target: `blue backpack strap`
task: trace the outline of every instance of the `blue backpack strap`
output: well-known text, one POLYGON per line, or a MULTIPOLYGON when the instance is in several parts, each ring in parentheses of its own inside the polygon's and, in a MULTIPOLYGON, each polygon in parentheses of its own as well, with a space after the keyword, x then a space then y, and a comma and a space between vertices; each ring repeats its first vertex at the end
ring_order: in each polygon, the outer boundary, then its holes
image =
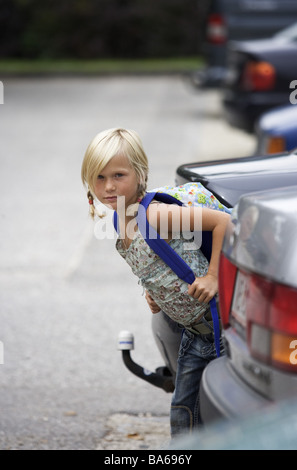
MULTIPOLYGON (((177 274, 179 278, 190 284, 194 283, 195 276, 192 270, 185 262, 165 240, 160 237, 159 233, 150 226, 146 216, 147 209, 150 203, 155 196, 155 193, 147 193, 141 202, 136 219, 140 232, 145 240, 155 253, 159 255, 162 260, 177 274)), ((167 201, 171 200, 178 201, 169 195, 165 195, 167 201)), ((182 206, 182 203, 178 204, 182 206)))
MULTIPOLYGON (((146 216, 146 212, 149 205, 153 199, 170 204, 171 202, 182 206, 182 202, 167 194, 157 192, 150 192, 145 195, 140 204, 140 209, 136 217, 137 222, 140 232, 145 240, 155 253, 159 255, 162 260, 176 273, 178 277, 189 284, 193 283, 196 277, 192 270, 187 264, 157 232, 150 226, 146 216)), ((218 357, 220 356, 220 327, 215 297, 210 302, 210 306, 214 329, 214 335, 216 352, 218 357)), ((209 249, 211 250, 211 240, 207 239, 210 244, 209 249)), ((207 257, 209 261, 211 251, 207 257)), ((209 237, 210 232, 205 232, 209 237)))
POLYGON ((215 297, 213 297, 210 302, 210 306, 213 324, 214 332, 214 336, 215 346, 217 357, 220 357, 220 326, 219 317, 217 309, 216 301, 215 297))
POLYGON ((118 216, 116 211, 114 211, 113 216, 113 224, 116 232, 118 233, 118 216))

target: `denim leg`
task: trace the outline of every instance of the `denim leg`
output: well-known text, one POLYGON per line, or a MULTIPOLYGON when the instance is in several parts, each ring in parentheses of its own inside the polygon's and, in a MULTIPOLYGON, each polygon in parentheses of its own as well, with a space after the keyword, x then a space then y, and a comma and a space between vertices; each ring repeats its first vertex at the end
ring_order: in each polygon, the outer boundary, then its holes
POLYGON ((174 437, 182 433, 189 432, 195 427, 202 424, 199 414, 199 390, 202 374, 204 369, 209 362, 216 357, 215 347, 213 341, 191 333, 187 330, 184 330, 179 352, 175 390, 172 398, 170 418, 171 420, 171 435, 174 437))

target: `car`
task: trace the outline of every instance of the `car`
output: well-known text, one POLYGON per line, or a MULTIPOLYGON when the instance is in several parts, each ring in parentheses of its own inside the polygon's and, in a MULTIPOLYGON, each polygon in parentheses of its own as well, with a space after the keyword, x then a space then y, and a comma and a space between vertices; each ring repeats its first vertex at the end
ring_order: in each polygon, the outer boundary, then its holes
POLYGON ((272 37, 272 39, 247 41, 238 41, 230 42, 228 49, 228 57, 227 72, 224 83, 222 100, 225 118, 230 125, 251 133, 255 132, 255 124, 262 114, 275 107, 289 104, 294 97, 297 75, 297 22, 295 24, 272 37))
POLYGON ((260 118, 256 124, 255 132, 257 139, 257 143, 256 154, 262 154, 281 153, 281 152, 294 150, 297 146, 297 106, 293 104, 288 105, 275 108, 265 113, 260 118))
POLYGON ((203 183, 226 203, 234 207, 230 224, 227 230, 220 260, 219 290, 220 310, 227 355, 210 362, 202 376, 200 396, 201 410, 203 421, 208 424, 220 420, 232 421, 259 412, 273 404, 295 397, 297 390, 297 284, 295 275, 297 268, 296 232, 297 228, 297 151, 289 153, 239 159, 212 163, 184 165, 177 170, 178 182, 182 183, 186 180, 198 180, 203 183))
POLYGON ((184 164, 177 169, 176 184, 183 184, 189 181, 199 181, 226 205, 233 208, 230 224, 227 230, 221 255, 219 281, 219 305, 226 351, 226 355, 214 360, 205 368, 201 383, 200 398, 202 419, 206 425, 223 420, 230 422, 246 417, 294 397, 297 391, 297 283, 295 274, 297 269, 297 251, 295 242, 297 226, 297 151, 278 154, 245 157, 212 162, 184 164))
POLYGON ((268 38, 282 29, 290 25, 294 20, 297 21, 297 5, 295 0, 257 0, 206 0, 206 11, 204 24, 205 24, 203 39, 202 52, 206 60, 207 66, 205 69, 197 71, 193 77, 194 84, 199 87, 215 87, 220 86, 225 77, 227 54, 227 48, 229 41, 268 38))
POLYGON ((280 154, 262 155, 254 155, 242 157, 184 164, 178 167, 176 171, 176 184, 179 185, 189 182, 200 182, 220 200, 227 207, 232 208, 236 205, 242 195, 258 191, 263 191, 285 186, 292 186, 297 184, 297 151, 291 152, 284 152, 280 154))
POLYGON ((295 236, 297 228, 297 185, 247 195, 240 198, 226 235, 220 262, 219 290, 221 319, 223 324, 227 356, 215 361, 204 370, 200 396, 203 419, 207 422, 223 417, 229 419, 254 413, 273 403, 294 397, 297 392, 297 285, 296 279, 297 259, 295 236))

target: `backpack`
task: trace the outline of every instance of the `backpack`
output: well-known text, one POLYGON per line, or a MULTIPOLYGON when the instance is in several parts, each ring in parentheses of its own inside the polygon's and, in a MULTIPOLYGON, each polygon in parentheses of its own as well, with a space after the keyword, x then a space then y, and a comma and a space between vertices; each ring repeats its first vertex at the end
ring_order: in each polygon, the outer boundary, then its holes
MULTIPOLYGON (((181 279, 189 284, 193 283, 195 279, 195 275, 191 269, 185 262, 161 236, 150 226, 146 216, 146 212, 149 205, 153 199, 168 204, 177 204, 181 206, 200 206, 231 213, 231 210, 220 203, 217 198, 200 183, 188 183, 177 187, 167 186, 147 192, 140 204, 143 210, 138 210, 136 221, 141 234, 151 248, 176 274, 181 279)), ((214 332, 216 353, 219 358, 220 352, 220 327, 215 297, 210 302, 210 307, 212 316, 214 332)), ((212 245, 212 236, 211 232, 204 231, 202 234, 202 244, 200 248, 206 258, 210 260, 212 245)), ((117 231, 117 215, 115 211, 114 216, 114 226, 117 231)))

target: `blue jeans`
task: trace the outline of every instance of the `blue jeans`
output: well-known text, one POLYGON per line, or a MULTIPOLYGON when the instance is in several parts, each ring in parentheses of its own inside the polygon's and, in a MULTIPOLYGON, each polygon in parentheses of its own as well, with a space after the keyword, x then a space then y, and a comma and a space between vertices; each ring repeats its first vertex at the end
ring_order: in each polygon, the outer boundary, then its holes
MULTIPOLYGON (((215 348, 214 341, 211 335, 206 336, 196 335, 185 329, 182 338, 180 346, 177 367, 177 372, 175 384, 175 390, 172 397, 170 417, 171 425, 171 436, 175 437, 180 434, 189 432, 202 425, 199 402, 199 391, 202 374, 204 369, 210 361, 217 358, 215 348)), ((223 348, 221 339, 221 354, 223 348)))

